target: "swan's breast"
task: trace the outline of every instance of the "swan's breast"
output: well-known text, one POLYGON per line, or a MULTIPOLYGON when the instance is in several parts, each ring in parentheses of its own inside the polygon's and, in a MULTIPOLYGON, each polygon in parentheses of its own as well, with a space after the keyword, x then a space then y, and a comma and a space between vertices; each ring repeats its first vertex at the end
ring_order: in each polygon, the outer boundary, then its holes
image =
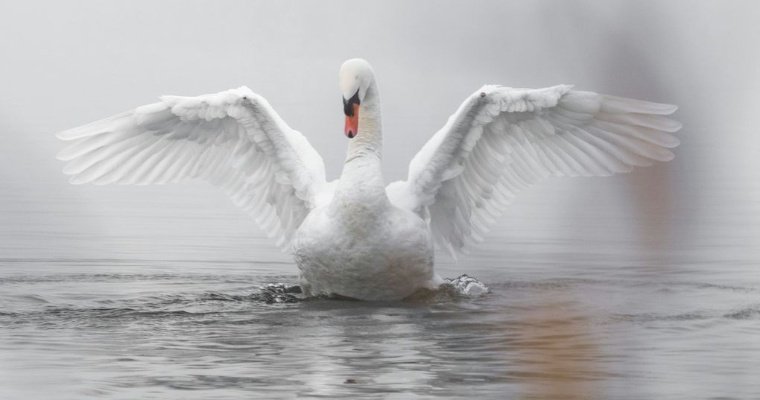
POLYGON ((326 207, 321 209, 315 209, 306 219, 296 234, 293 249, 296 261, 313 294, 337 294, 355 298, 375 300, 399 299, 407 296, 432 278, 433 253, 432 240, 426 223, 414 214, 391 206, 379 215, 364 218, 359 210, 345 210, 344 214, 332 215, 326 207))

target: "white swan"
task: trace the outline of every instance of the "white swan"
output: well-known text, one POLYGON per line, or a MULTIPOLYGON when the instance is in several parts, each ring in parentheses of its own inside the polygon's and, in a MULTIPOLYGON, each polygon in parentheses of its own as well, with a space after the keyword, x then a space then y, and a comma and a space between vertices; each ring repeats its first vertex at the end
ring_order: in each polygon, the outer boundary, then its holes
POLYGON ((197 97, 162 96, 158 102, 57 134, 59 138, 70 143, 58 154, 72 183, 121 184, 165 183, 200 178, 222 187, 242 209, 252 215, 267 235, 277 238, 279 246, 293 252, 307 295, 329 294, 369 300, 403 299, 420 288, 435 288, 443 282, 433 271, 434 241, 452 253, 463 251, 470 242, 481 241, 490 226, 516 193, 546 176, 606 176, 675 157, 669 149, 679 144, 671 134, 682 125, 665 117, 677 109, 673 106, 571 90, 571 86, 563 85, 540 89, 522 89, 485 85, 469 97, 411 161, 407 179, 385 186, 381 172, 382 134, 379 92, 371 66, 365 60, 353 59, 342 64, 339 81, 344 100, 348 153, 340 180, 327 182, 321 157, 301 134, 287 126, 265 99, 245 87, 197 97))

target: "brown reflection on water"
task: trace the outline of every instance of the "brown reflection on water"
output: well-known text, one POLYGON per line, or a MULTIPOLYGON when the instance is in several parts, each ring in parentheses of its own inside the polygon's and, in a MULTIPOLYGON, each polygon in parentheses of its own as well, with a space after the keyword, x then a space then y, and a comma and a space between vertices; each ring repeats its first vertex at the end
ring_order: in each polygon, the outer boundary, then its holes
POLYGON ((519 369, 515 374, 524 388, 521 399, 579 399, 602 398, 597 380, 604 378, 604 372, 598 362, 602 357, 602 351, 595 343, 588 318, 573 299, 571 293, 564 292, 544 297, 544 302, 525 309, 519 319, 521 319, 517 352, 519 369))

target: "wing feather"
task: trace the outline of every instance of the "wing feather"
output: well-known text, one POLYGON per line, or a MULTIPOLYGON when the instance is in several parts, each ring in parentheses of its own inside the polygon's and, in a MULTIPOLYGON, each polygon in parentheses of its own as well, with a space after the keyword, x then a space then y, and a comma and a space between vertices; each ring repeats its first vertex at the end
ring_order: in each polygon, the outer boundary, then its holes
POLYGON ((204 179, 222 188, 240 208, 251 214, 270 237, 275 237, 283 248, 288 246, 293 234, 315 203, 318 194, 324 187, 324 166, 321 158, 302 135, 285 124, 264 98, 244 87, 214 94, 192 97, 162 96, 158 102, 59 133, 58 137, 68 144, 57 156, 65 162, 64 173, 71 176, 71 183, 118 184, 160 184, 195 179, 204 179))
POLYGON ((670 161, 674 156, 671 149, 680 143, 672 133, 680 130, 680 123, 667 117, 676 110, 675 106, 572 90, 568 84, 541 89, 516 89, 497 86, 485 86, 469 97, 449 119, 445 126, 429 140, 411 162, 407 181, 393 182, 386 190, 394 203, 428 217, 435 241, 452 253, 465 251, 468 244, 482 240, 490 227, 517 193, 548 176, 604 176, 627 172, 638 166, 649 166, 655 161, 670 161))

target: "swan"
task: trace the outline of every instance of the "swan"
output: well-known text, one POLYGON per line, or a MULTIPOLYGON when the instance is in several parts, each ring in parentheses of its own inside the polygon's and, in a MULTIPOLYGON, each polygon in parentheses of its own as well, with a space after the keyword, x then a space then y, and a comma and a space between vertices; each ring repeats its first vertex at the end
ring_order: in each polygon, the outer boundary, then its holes
POLYGON ((434 272, 434 244, 454 255, 483 240, 489 228, 517 193, 547 176, 607 176, 675 158, 670 149, 680 143, 671 133, 678 131, 682 124, 665 116, 674 113, 675 106, 574 90, 569 84, 533 89, 486 85, 473 92, 412 159, 406 179, 385 185, 381 169, 383 135, 379 89, 372 66, 364 59, 351 59, 342 64, 339 73, 348 150, 340 179, 327 182, 322 158, 302 134, 290 128, 263 97, 245 87, 195 97, 163 96, 157 102, 56 134, 66 145, 57 157, 66 163, 63 170, 73 184, 159 184, 195 179, 206 180, 223 189, 282 249, 293 254, 305 295, 335 295, 364 300, 400 300, 423 288, 436 289, 444 281, 434 272))

